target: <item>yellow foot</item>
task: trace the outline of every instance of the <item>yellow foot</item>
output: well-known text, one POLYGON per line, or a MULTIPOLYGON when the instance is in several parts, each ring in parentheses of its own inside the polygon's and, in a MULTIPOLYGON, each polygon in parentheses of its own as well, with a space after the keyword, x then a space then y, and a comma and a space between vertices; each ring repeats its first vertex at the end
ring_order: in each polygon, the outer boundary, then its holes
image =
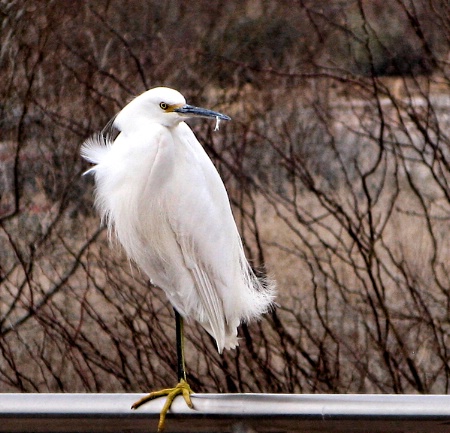
POLYGON ((158 426, 158 432, 162 432, 164 430, 166 414, 170 408, 173 401, 176 396, 181 394, 189 408, 193 409, 193 406, 190 395, 193 393, 189 385, 185 380, 181 379, 175 388, 171 388, 153 392, 145 396, 136 402, 132 405, 132 409, 136 409, 145 403, 156 398, 163 396, 167 396, 166 401, 161 411, 158 426))

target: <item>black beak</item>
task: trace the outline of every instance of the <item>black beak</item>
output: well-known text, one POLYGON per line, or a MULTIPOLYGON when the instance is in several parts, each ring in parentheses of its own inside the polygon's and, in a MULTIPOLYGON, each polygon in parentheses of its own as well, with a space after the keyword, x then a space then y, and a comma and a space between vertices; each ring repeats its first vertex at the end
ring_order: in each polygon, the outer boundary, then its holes
POLYGON ((206 109, 194 106, 189 105, 185 105, 174 110, 174 111, 183 115, 184 116, 191 117, 218 118, 221 120, 231 120, 230 117, 221 113, 206 109))

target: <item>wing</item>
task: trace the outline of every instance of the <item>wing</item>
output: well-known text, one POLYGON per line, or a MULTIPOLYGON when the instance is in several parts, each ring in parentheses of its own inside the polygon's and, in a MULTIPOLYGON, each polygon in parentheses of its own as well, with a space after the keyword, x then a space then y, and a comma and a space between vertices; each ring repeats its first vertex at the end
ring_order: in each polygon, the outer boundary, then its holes
POLYGON ((181 187, 171 194, 178 211, 172 211, 167 214, 180 216, 179 220, 171 220, 171 225, 176 237, 185 265, 190 271, 195 282, 195 290, 192 296, 201 301, 200 315, 197 319, 217 340, 219 352, 224 348, 237 346, 237 328, 241 321, 248 321, 257 318, 271 308, 275 293, 275 287, 270 281, 256 277, 246 259, 241 240, 232 212, 225 186, 212 162, 187 125, 179 124, 179 137, 173 141, 183 143, 184 154, 179 158, 180 162, 172 175, 176 178, 175 184, 181 187))
MULTIPOLYGON (((173 140, 184 145, 179 147, 170 185, 166 193, 169 218, 169 222, 183 260, 183 267, 187 269, 193 282, 190 288, 180 286, 178 290, 184 294, 184 310, 197 319, 216 339, 219 350, 236 345, 236 329, 240 321, 228 311, 229 298, 237 297, 236 292, 242 287, 234 285, 239 264, 236 248, 240 241, 232 214, 227 193, 220 176, 209 158, 188 127, 180 123, 178 136, 173 140)), ((182 282, 188 287, 188 282, 182 282)))

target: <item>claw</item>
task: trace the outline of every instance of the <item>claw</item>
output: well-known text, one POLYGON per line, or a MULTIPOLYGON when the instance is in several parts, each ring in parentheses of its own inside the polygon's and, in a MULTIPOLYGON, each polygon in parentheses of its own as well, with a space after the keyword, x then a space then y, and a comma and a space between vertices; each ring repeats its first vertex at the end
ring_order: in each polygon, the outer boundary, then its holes
POLYGON ((132 405, 131 409, 136 409, 145 403, 156 398, 163 396, 167 396, 166 401, 161 411, 158 426, 158 432, 162 432, 164 429, 166 416, 174 400, 177 395, 182 395, 188 407, 192 409, 193 408, 193 404, 190 396, 193 392, 188 383, 182 378, 179 383, 175 387, 153 392, 147 395, 140 399, 132 405))

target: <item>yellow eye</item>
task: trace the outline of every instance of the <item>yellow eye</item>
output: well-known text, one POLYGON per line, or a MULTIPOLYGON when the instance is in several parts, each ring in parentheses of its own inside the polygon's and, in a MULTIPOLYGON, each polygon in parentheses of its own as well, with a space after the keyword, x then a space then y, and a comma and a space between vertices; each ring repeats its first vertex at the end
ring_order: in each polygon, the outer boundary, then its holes
POLYGON ((159 105, 161 109, 166 110, 167 110, 168 106, 168 104, 164 102, 161 102, 159 105))

